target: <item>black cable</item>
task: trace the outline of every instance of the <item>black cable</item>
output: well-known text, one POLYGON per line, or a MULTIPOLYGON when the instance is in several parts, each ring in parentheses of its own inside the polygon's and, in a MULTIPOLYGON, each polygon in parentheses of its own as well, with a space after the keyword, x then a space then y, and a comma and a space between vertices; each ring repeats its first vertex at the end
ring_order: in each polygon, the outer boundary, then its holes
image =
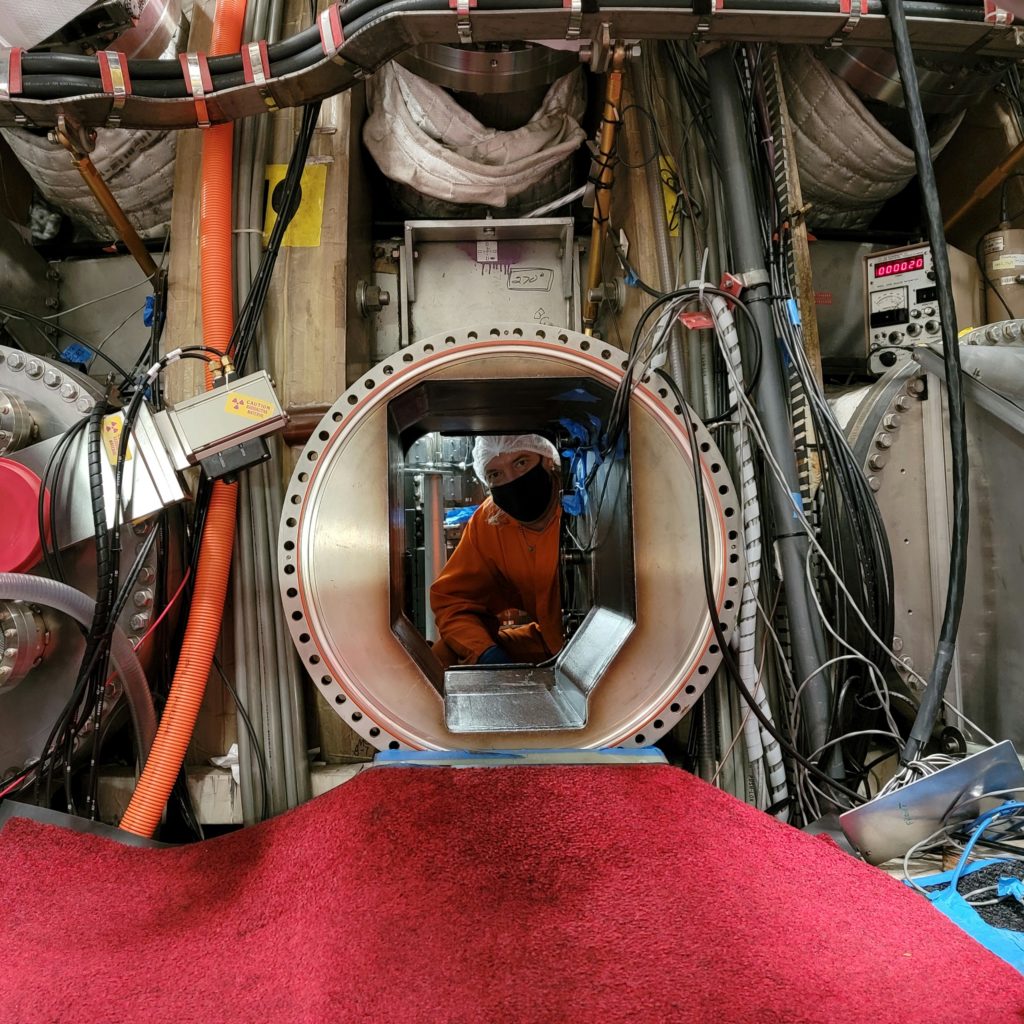
POLYGON ((261 783, 261 796, 262 804, 259 819, 265 821, 270 805, 270 798, 267 767, 262 746, 246 709, 235 689, 228 679, 218 658, 214 655, 213 664, 220 677, 230 693, 242 718, 251 743, 256 753, 261 783))
POLYGON ((934 662, 915 722, 901 756, 904 763, 916 760, 925 744, 930 741, 933 728, 941 709, 943 697, 955 654, 955 646, 965 590, 969 525, 968 460, 964 400, 950 269, 926 122, 922 108, 913 54, 902 0, 887 0, 886 4, 906 108, 910 119, 915 157, 936 276, 943 343, 943 358, 947 391, 952 478, 952 520, 950 562, 945 606, 934 662))
POLYGON ((858 803, 864 802, 864 797, 833 778, 796 750, 761 708, 741 677, 718 614, 709 558, 710 541, 707 525, 707 512, 700 458, 694 423, 690 415, 688 404, 677 382, 659 367, 655 372, 666 382, 676 398, 686 423, 692 463, 698 509, 698 520, 703 581, 710 621, 725 668, 739 690, 749 708, 763 727, 779 744, 783 751, 807 771, 816 776, 831 789, 858 803))
MULTIPOLYGON (((113 369, 121 375, 122 380, 129 380, 129 374, 125 369, 103 352, 80 336, 57 323, 52 322, 27 311, 18 308, 5 303, 0 303, 0 312, 15 319, 23 319, 41 325, 45 328, 54 328, 61 334, 94 353, 94 357, 102 359, 113 369)), ((63 361, 62 354, 43 331, 44 336, 59 358, 63 361)))

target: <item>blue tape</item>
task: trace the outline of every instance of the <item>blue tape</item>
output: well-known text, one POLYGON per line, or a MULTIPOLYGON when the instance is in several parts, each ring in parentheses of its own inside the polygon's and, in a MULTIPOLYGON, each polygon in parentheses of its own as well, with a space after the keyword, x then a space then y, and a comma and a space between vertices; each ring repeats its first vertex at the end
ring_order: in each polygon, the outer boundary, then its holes
POLYGON ((143 322, 146 327, 151 327, 153 323, 155 307, 155 295, 150 295, 146 296, 143 314, 143 322))
POLYGON ((997 886, 997 894, 998 898, 1012 897, 1019 902, 1024 903, 1024 880, 1011 876, 1003 876, 998 879, 997 886))
POLYGON ((61 352, 61 359, 68 364, 85 366, 93 356, 92 350, 87 347, 76 342, 69 345, 61 352))
POLYGON ((794 505, 793 519, 798 519, 803 512, 803 499, 802 494, 798 491, 792 491, 791 495, 794 505))
POLYGON ((786 300, 786 306, 791 324, 798 327, 801 326, 801 319, 797 302, 792 297, 786 300))

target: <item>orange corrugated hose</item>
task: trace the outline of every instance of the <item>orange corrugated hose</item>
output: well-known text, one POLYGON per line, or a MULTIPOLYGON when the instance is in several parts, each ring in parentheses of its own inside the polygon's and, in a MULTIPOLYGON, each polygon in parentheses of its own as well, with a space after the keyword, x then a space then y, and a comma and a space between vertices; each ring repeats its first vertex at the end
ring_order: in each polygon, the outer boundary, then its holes
MULTIPOLYGON (((175 674, 153 746, 120 827, 137 835, 149 837, 155 832, 192 736, 220 632, 227 591, 236 521, 237 487, 219 481, 214 484, 202 539, 190 613, 175 674)), ((203 336, 206 345, 225 352, 234 326, 232 267, 232 185, 233 125, 229 123, 206 130, 203 140, 200 215, 200 249, 203 336)), ((246 0, 217 0, 210 56, 239 51, 246 0)), ((207 371, 207 387, 212 381, 207 371)))

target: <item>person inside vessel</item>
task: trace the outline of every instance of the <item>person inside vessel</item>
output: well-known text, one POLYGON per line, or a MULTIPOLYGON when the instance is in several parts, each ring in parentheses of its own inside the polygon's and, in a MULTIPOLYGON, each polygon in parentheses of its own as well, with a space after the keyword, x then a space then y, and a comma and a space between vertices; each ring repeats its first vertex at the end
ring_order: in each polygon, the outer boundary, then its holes
POLYGON ((432 649, 445 668, 453 664, 478 664, 541 663, 556 654, 563 645, 559 558, 561 516, 559 454, 552 442, 537 434, 479 437, 473 448, 473 469, 491 493, 470 519, 455 550, 431 588, 430 601, 439 637, 432 649), (501 616, 511 608, 526 613, 526 625, 504 625, 501 616))

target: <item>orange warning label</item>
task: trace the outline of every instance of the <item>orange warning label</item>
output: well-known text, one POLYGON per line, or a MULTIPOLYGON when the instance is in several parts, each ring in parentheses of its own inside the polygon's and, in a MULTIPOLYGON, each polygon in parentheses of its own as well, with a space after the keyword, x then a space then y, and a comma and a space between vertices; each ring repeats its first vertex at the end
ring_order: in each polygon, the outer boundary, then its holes
MULTIPOLYGON (((102 422, 102 442, 109 462, 112 466, 116 466, 120 449, 123 420, 123 416, 120 412, 105 416, 102 422)), ((132 458, 130 444, 126 447, 125 462, 132 458)))
POLYGON ((275 407, 270 401, 242 394, 233 394, 226 401, 225 409, 229 413, 258 422, 271 418, 275 415, 275 407))

